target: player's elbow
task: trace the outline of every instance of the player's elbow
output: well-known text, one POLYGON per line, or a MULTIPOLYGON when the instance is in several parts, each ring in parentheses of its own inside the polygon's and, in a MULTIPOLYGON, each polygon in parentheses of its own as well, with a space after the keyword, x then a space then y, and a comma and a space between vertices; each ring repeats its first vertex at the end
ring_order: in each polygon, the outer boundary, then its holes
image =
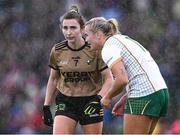
POLYGON ((126 77, 122 77, 124 78, 120 78, 118 79, 119 85, 119 87, 124 88, 128 83, 128 78, 126 77))
POLYGON ((121 84, 124 88, 128 83, 128 79, 123 79, 122 84, 121 84))

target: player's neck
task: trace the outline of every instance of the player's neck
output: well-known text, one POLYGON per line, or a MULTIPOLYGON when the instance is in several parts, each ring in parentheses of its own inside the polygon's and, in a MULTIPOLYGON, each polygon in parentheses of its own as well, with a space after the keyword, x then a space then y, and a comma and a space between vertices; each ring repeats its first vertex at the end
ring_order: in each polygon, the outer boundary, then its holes
POLYGON ((85 44, 85 42, 83 38, 79 38, 81 39, 74 41, 76 42, 69 42, 68 44, 71 48, 76 49, 80 48, 81 47, 85 44))

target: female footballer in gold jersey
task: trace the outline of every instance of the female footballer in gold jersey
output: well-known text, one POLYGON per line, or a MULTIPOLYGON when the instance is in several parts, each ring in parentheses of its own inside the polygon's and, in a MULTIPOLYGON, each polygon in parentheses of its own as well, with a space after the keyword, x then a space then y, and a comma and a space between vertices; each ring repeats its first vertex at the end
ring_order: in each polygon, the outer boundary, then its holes
POLYGON ((82 128, 82 132, 85 134, 101 134, 102 132, 103 109, 100 103, 101 96, 104 95, 106 90, 110 87, 113 80, 110 70, 107 67, 102 60, 100 50, 91 51, 88 45, 83 38, 82 33, 84 29, 84 25, 85 23, 83 18, 80 14, 76 6, 72 6, 70 10, 63 15, 60 19, 60 27, 63 33, 65 40, 61 42, 54 45, 51 51, 50 56, 49 65, 51 68, 50 74, 47 86, 45 100, 43 108, 44 116, 44 122, 46 125, 53 126, 53 134, 73 134, 75 131, 77 123, 79 122, 82 128), (58 90, 58 93, 56 97, 56 108, 54 122, 53 121, 50 109, 50 107, 55 90, 58 90))

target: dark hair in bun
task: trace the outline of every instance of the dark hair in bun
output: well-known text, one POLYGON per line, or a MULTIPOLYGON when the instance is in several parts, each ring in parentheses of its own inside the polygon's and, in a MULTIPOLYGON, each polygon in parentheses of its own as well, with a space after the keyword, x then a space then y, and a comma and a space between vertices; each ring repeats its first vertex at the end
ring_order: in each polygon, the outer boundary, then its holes
POLYGON ((65 19, 76 19, 79 23, 81 28, 83 28, 85 24, 85 20, 83 16, 79 13, 79 9, 77 5, 72 5, 69 10, 70 11, 67 11, 64 15, 60 17, 60 21, 61 25, 63 21, 65 19))

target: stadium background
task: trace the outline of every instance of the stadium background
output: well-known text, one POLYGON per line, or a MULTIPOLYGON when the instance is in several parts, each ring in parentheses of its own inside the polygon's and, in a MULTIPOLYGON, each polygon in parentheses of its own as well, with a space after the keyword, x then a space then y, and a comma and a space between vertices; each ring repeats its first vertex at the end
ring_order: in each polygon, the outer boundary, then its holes
MULTIPOLYGON (((158 130, 162 133, 180 133, 179 124, 180 126, 180 40, 180 0, 0 0, 0 133, 18 133, 16 134, 25 133, 33 134, 51 133, 52 129, 44 125, 41 120, 42 107, 44 99, 46 85, 49 73, 48 60, 50 51, 53 44, 63 39, 62 33, 59 30, 59 16, 65 13, 69 6, 74 3, 79 5, 81 12, 86 18, 87 20, 93 17, 102 16, 109 18, 114 17, 120 22, 120 31, 124 34, 126 34, 137 40, 145 46, 151 53, 153 57, 157 62, 170 90, 170 104, 168 117, 163 119, 160 121, 158 130)), ((109 110, 105 110, 104 127, 104 133, 108 134, 121 133, 122 129, 122 118, 120 117, 116 118, 111 116, 109 110)), ((76 132, 80 133, 79 126, 76 132)))

